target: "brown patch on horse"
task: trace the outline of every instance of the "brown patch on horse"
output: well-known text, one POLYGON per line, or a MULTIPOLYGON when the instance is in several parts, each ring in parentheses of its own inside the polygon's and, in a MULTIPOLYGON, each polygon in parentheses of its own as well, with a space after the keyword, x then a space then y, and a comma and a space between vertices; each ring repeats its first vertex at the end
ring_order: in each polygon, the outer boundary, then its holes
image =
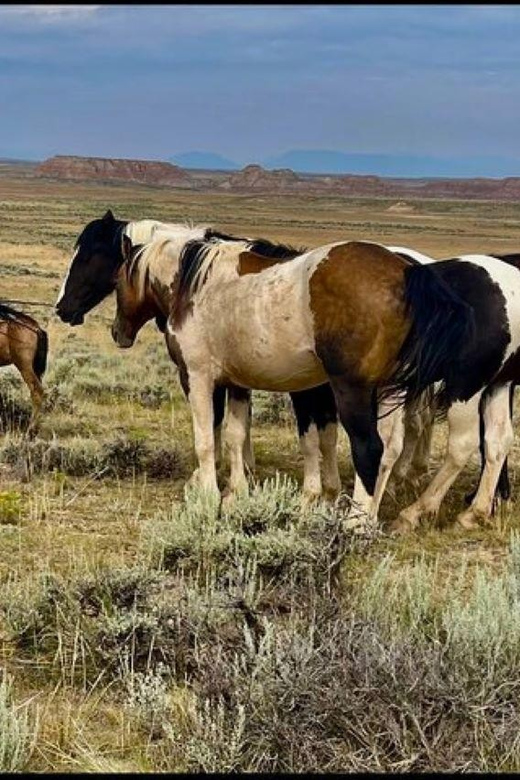
POLYGON ((266 257, 251 251, 245 251, 239 254, 238 272, 239 276, 251 274, 257 274, 270 267, 282 263, 283 259, 275 257, 266 257))
POLYGON ((409 323, 405 315, 403 297, 404 271, 410 264, 382 246, 361 242, 349 242, 332 248, 313 273, 309 281, 310 307, 314 317, 316 350, 329 375, 348 375, 353 381, 372 384, 382 381, 390 374, 402 343, 409 329, 409 323))

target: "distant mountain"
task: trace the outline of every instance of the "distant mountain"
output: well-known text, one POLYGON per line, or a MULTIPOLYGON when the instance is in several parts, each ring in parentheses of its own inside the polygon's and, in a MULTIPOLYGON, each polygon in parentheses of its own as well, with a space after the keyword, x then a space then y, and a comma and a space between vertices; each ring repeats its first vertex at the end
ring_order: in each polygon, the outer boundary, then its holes
POLYGON ((301 173, 313 173, 377 175, 391 177, 431 178, 462 177, 504 177, 520 175, 520 160, 490 156, 459 158, 458 159, 386 154, 362 154, 325 150, 290 150, 278 156, 269 158, 262 163, 267 168, 290 168, 301 173))
POLYGON ((212 170, 238 170, 240 166, 233 161, 217 153, 198 151, 191 151, 177 154, 169 158, 170 161, 185 168, 212 170))

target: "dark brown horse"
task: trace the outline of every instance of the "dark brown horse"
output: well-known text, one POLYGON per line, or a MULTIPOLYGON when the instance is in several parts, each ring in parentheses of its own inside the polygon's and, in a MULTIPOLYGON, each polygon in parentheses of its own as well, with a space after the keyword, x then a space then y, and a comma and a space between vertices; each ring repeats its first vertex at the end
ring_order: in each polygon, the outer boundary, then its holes
POLYGON ((41 380, 46 368, 48 348, 48 337, 46 332, 35 319, 3 303, 0 303, 0 366, 13 365, 17 368, 29 389, 32 405, 32 414, 26 433, 31 434, 35 432, 41 410, 44 394, 41 380))

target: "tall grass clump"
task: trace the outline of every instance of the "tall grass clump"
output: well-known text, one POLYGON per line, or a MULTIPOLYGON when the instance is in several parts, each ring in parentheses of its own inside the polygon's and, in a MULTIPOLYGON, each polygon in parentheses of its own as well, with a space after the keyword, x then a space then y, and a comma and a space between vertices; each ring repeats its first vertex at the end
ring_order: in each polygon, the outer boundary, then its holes
POLYGON ((33 750, 36 738, 37 728, 37 723, 31 721, 27 705, 16 706, 13 701, 12 692, 12 682, 4 675, 0 685, 0 771, 6 773, 20 772, 25 768, 33 750))

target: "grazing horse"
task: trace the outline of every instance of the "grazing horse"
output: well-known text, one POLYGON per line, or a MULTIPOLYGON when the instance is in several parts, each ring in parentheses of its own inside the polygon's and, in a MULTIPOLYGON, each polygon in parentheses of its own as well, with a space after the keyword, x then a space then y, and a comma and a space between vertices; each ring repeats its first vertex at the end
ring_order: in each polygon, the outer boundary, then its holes
MULTIPOLYGON (((74 254, 57 299, 56 310, 62 320, 74 325, 83 322, 84 315, 116 288, 118 299, 118 312, 129 312, 127 327, 131 329, 131 337, 122 329, 119 346, 131 346, 139 329, 154 316, 159 329, 163 330, 169 310, 171 295, 170 288, 176 268, 163 261, 146 265, 138 259, 139 249, 168 230, 181 249, 189 239, 223 236, 208 227, 189 228, 185 225, 171 225, 151 220, 128 222, 116 220, 110 211, 103 218, 89 223, 77 239, 74 254)), ((304 468, 304 498, 308 503, 321 496, 332 500, 339 493, 340 483, 336 454, 337 414, 332 390, 326 385, 290 394, 296 417, 304 468)), ((241 426, 250 413, 250 391, 230 384, 227 388, 228 402, 227 440, 230 447, 231 463, 230 488, 232 492, 245 489, 244 459, 251 465, 253 460, 248 427, 243 448, 238 452, 234 444, 237 426, 241 426)), ((291 248, 260 239, 250 244, 270 262, 279 262, 299 252, 291 248)), ((226 388, 216 387, 213 396, 215 435, 219 432, 223 416, 226 388)))
POLYGON ((48 348, 48 337, 46 331, 42 329, 36 320, 4 303, 0 303, 0 366, 15 365, 29 389, 32 405, 32 413, 26 433, 33 434, 36 429, 44 397, 44 393, 41 380, 46 368, 48 348))

